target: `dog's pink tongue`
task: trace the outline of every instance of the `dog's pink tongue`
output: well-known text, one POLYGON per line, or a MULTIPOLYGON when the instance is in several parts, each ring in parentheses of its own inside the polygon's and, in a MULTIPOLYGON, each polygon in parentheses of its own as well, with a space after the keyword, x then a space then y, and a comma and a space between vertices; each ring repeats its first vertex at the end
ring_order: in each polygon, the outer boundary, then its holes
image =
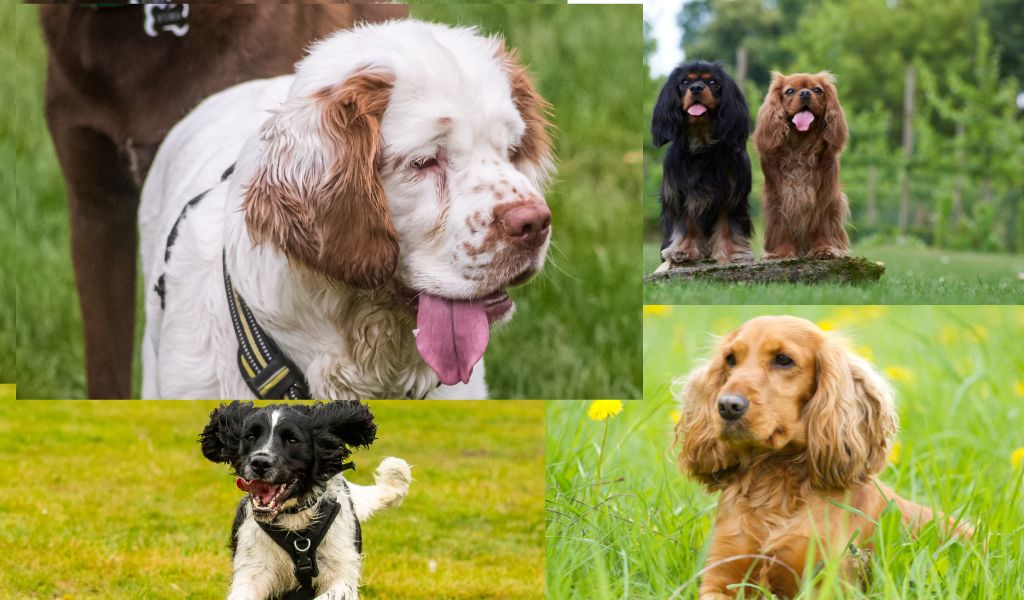
POLYGON ((703 114, 707 111, 707 108, 703 105, 699 103, 695 103, 687 109, 688 114, 695 116, 699 116, 703 114))
POLYGON ((416 345, 421 357, 437 374, 442 384, 453 385, 459 382, 468 383, 474 366, 482 357, 489 341, 489 323, 483 303, 468 301, 455 301, 421 292, 418 305, 416 345))
POLYGON ((267 505, 273 497, 275 492, 274 487, 266 482, 259 480, 248 481, 241 477, 236 477, 236 487, 242 491, 247 492, 260 499, 262 504, 267 505))
POLYGON ((792 121, 798 130, 805 133, 809 128, 810 124, 814 121, 815 118, 812 112, 805 110, 796 114, 792 119, 792 121))

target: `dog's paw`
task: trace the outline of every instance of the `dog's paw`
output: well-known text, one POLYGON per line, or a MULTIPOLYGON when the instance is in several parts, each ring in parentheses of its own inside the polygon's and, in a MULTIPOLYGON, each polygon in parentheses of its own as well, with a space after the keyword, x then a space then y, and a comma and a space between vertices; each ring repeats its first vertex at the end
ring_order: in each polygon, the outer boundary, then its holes
POLYGON ((687 245, 671 246, 661 251, 662 259, 672 264, 677 264, 701 260, 703 256, 699 249, 694 244, 685 244, 687 245))
POLYGON ((846 256, 846 250, 840 248, 827 246, 823 246, 812 249, 808 254, 808 257, 814 259, 821 259, 825 260, 841 258, 846 256))
POLYGON ((789 248, 769 252, 767 250, 762 256, 762 260, 781 260, 797 258, 795 251, 789 248))
POLYGON ((712 258, 719 264, 726 264, 744 262, 749 262, 753 261, 753 252, 748 248, 745 249, 737 248, 727 253, 723 252, 714 254, 712 258))

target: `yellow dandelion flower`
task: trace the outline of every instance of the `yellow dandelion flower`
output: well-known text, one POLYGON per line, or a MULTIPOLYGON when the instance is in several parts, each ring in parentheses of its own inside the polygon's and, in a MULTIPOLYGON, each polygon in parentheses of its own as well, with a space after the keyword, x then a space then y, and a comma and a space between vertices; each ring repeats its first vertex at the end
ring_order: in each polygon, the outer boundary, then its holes
POLYGON ((838 325, 836 319, 822 319, 817 322, 817 326, 824 331, 832 331, 836 329, 838 325))
POLYGON ((656 316, 665 316, 671 313, 671 307, 664 305, 643 305, 643 317, 656 316))
POLYGON ((856 354, 857 354, 866 360, 873 363, 875 359, 873 351, 871 347, 866 345, 861 345, 863 346, 858 346, 855 350, 856 354))
POLYGON ((681 418, 681 411, 677 410, 670 411, 670 419, 673 424, 678 424, 681 418))
POLYGON ((949 325, 944 325, 939 331, 938 337, 941 344, 945 346, 951 346, 957 343, 959 339, 959 331, 956 327, 949 325))
POLYGON ((1011 464, 1014 469, 1020 468, 1024 463, 1024 447, 1020 447, 1015 450, 1011 455, 1011 464))
POLYGON ((972 332, 980 342, 984 342, 988 340, 988 329, 981 325, 976 325, 972 328, 972 332))
POLYGON ((1023 396, 1024 396, 1024 380, 1018 380, 1015 384, 1015 390, 1018 395, 1023 396))
POLYGON ((894 381, 906 383, 913 381, 913 372, 906 368, 899 366, 891 366, 884 369, 885 375, 894 381))
POLYGON ((889 462, 895 464, 899 464, 901 458, 902 452, 902 446, 901 442, 896 441, 893 445, 889 454, 889 462))
POLYGON ((594 400, 591 403, 587 413, 590 419, 597 421, 603 421, 615 416, 621 412, 623 408, 623 404, 621 400, 594 400))

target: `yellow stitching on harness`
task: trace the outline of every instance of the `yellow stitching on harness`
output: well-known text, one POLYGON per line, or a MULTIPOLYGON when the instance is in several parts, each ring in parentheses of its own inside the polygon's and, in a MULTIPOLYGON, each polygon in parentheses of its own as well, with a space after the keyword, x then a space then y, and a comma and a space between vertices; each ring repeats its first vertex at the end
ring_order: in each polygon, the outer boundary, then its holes
POLYGON ((275 385, 288 374, 288 367, 282 367, 273 377, 262 386, 260 388, 260 393, 262 397, 275 385))
POLYGON ((250 330, 243 310, 240 304, 238 294, 232 288, 232 297, 236 307, 236 311, 239 316, 239 321, 243 329, 250 348, 261 368, 265 368, 267 364, 264 359, 260 350, 256 344, 250 330))

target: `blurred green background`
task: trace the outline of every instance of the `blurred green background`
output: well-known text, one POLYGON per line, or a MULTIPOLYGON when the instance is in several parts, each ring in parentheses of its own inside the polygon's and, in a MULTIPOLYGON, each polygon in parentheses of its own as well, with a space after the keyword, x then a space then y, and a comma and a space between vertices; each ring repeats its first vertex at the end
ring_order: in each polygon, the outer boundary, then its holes
MULTIPOLYGON (((233 572, 228 542, 239 495, 227 466, 206 462, 197 440, 216 402, 63 401, 17 401, 0 391, 5 418, 0 423, 0 479, 0 532, 5 564, 0 582, 0 598, 137 599, 224 598, 233 572)), ((414 480, 403 505, 382 511, 363 524, 365 558, 360 597, 370 599, 539 599, 544 597, 542 492, 544 405, 540 402, 425 402, 378 401, 370 403, 378 426, 378 439, 371 448, 353 453, 357 470, 345 476, 356 484, 373 484, 373 471, 385 456, 403 457, 412 467, 414 480)))
MULTIPOLYGON (((475 5, 417 5, 412 8, 413 17, 452 24, 477 25, 485 33, 500 33, 517 49, 552 108, 559 167, 556 180, 547 196, 554 218, 552 246, 545 271, 527 286, 511 291, 519 310, 511 323, 494 334, 485 360, 492 398, 583 398, 610 395, 636 398, 640 388, 639 333, 641 217, 637 200, 641 192, 642 62, 641 6, 475 5)), ((85 395, 81 325, 70 259, 65 189, 42 114, 45 51, 39 36, 36 7, 4 4, 0 9, 0 27, 4 32, 0 60, 10 92, 0 119, 4 164, 16 167, 16 203, 4 202, 0 222, 0 251, 5 255, 0 316, 0 376, 14 371, 14 285, 17 289, 17 377, 21 398, 73 398, 85 395)), ((136 320, 141 334, 143 315, 136 320)))
MULTIPOLYGON (((829 288, 826 294, 799 286, 771 286, 763 303, 1017 303, 1024 294, 1024 228, 1024 121, 1024 89, 1024 5, 1018 0, 900 0, 815 1, 807 0, 688 0, 676 17, 686 59, 719 60, 737 79, 740 52, 746 52, 747 69, 742 81, 752 120, 763 101, 773 70, 785 73, 832 70, 850 129, 850 139, 842 160, 841 181, 853 214, 848 226, 854 253, 885 262, 890 269, 881 283, 863 292, 849 288, 829 288), (903 155, 904 100, 913 102, 911 152, 903 155), (913 70, 913 93, 904 96, 908 70, 913 70)), ((659 189, 664 149, 653 148, 649 128, 652 106, 666 78, 646 72, 644 99, 644 157, 645 273, 660 265, 659 189)), ((759 302, 746 293, 718 286, 686 290, 660 285, 647 287, 647 303, 709 303, 725 291, 725 303, 759 302)), ((762 175, 753 143, 748 143, 755 178, 751 200, 758 237, 755 248, 760 252, 762 175)), ((649 24, 645 24, 645 64, 658 47, 649 24)))
POLYGON ((547 424, 547 583, 551 598, 695 598, 718 498, 678 471, 672 441, 679 414, 672 381, 685 375, 708 356, 716 335, 726 334, 750 318, 766 314, 792 314, 849 337, 856 352, 870 361, 895 386, 901 423, 897 448, 879 477, 904 497, 954 514, 963 514, 977 529, 971 544, 945 540, 933 526, 914 537, 900 530, 898 512, 885 514, 870 567, 871 583, 865 592, 844 590, 834 581, 826 581, 800 598, 886 598, 1019 598, 1024 582, 1021 558, 1024 554, 1024 356, 1024 308, 989 306, 857 306, 651 306, 644 308, 644 401, 627 401, 621 413, 602 423, 587 418, 587 402, 549 402, 547 424), (600 479, 596 476, 599 447, 605 452, 600 479))

